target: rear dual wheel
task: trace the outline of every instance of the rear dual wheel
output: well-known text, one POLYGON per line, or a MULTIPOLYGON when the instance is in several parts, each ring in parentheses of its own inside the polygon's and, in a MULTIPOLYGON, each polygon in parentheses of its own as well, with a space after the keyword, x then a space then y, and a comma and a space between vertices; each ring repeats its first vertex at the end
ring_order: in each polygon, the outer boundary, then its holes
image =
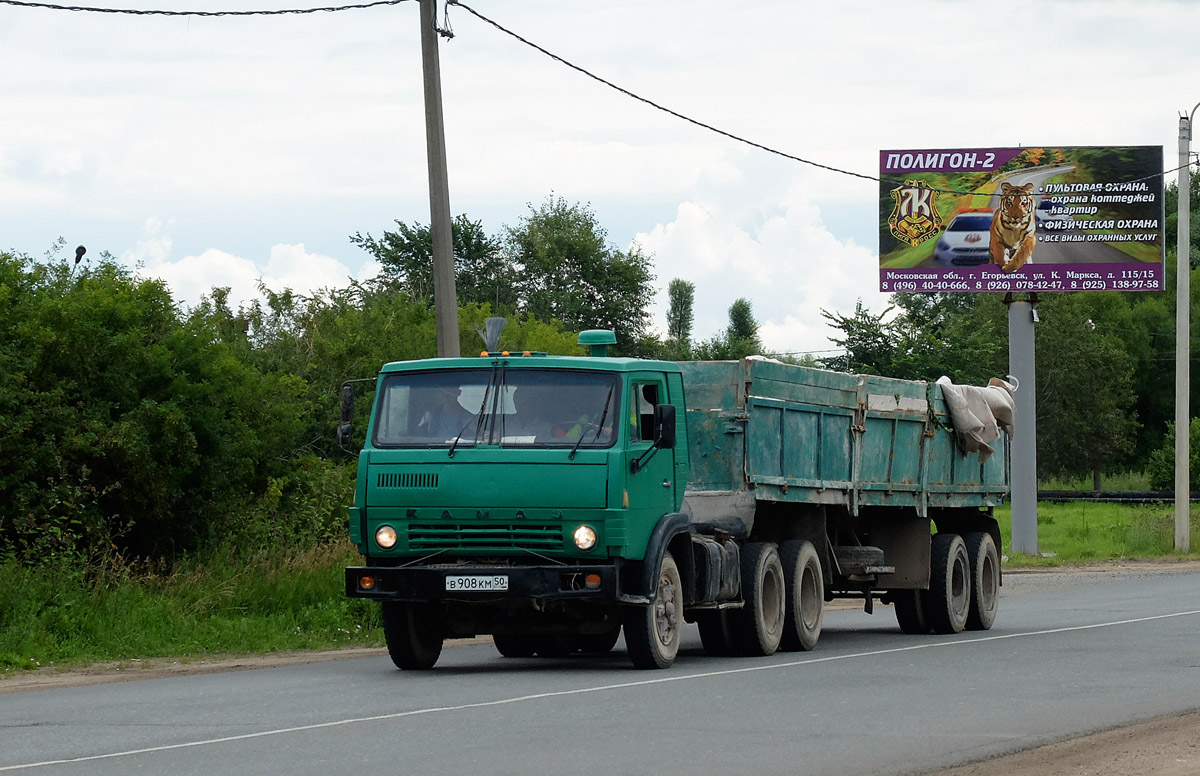
POLYGON ((734 634, 740 653, 749 656, 767 656, 773 654, 779 647, 783 637, 786 621, 787 588, 783 564, 777 546, 772 543, 749 543, 742 548, 741 565, 744 607, 733 616, 734 634))
POLYGON ((991 628, 997 615, 1000 580, 1000 562, 995 543, 991 535, 985 532, 975 532, 964 535, 969 562, 971 585, 970 608, 965 627, 970 630, 987 630, 991 628))
POLYGON ((786 607, 785 626, 779 647, 785 651, 809 651, 815 648, 820 636, 823 622, 824 582, 820 561, 815 548, 809 541, 792 540, 782 543, 779 548, 786 585, 786 607))
POLYGON ((935 633, 948 634, 961 632, 966 626, 971 606, 971 566, 965 542, 960 535, 952 533, 939 533, 933 537, 931 548, 931 574, 927 598, 929 623, 935 633))

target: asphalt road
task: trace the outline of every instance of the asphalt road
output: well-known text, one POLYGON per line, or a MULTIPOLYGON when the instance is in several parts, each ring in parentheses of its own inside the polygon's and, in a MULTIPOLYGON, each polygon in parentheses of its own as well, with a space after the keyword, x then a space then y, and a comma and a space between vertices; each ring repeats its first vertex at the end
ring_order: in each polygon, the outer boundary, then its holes
POLYGON ((922 773, 1137 721, 1200 708, 1200 570, 1114 573, 1037 573, 1006 576, 999 619, 989 632, 917 637, 899 633, 890 610, 829 612, 819 649, 758 659, 717 659, 704 656, 692 629, 679 662, 667 672, 643 672, 630 669, 621 645, 606 659, 503 659, 486 643, 447 650, 433 673, 398 673, 384 657, 0 695, 0 773, 63 774, 444 774, 891 774, 922 773))

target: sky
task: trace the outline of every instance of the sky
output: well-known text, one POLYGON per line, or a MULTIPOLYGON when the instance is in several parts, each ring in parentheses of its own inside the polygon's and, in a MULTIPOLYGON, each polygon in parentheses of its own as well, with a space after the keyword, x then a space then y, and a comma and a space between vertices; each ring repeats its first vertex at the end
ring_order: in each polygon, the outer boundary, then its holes
MULTIPOLYGON (((163 278, 183 305, 193 305, 214 286, 229 286, 234 302, 256 298, 259 284, 306 294, 370 277, 379 267, 349 239, 357 233, 379 237, 396 222, 429 223, 418 4, 414 2, 331 13, 217 17, 110 14, 16 6, 0 0, 0 248, 41 259, 62 239, 61 258, 82 243, 92 258, 106 251, 144 276, 163 278)), ((878 176, 880 149, 1162 145, 1165 170, 1178 166, 1178 117, 1200 101, 1200 3, 1145 0, 942 1, 670 0, 463 0, 478 13, 573 64, 675 112, 777 151, 864 176, 878 176)), ((818 354, 834 349, 823 310, 850 315, 857 303, 881 313, 889 301, 878 289, 878 182, 793 161, 683 121, 589 78, 452 5, 447 16, 455 37, 439 42, 451 207, 498 235, 552 195, 589 206, 617 249, 638 245, 652 259, 656 290, 652 325, 664 332, 668 282, 678 277, 695 283, 694 340, 719 335, 735 298, 750 299, 765 347, 774 352, 818 354)), ((339 3, 307 0, 104 0, 105 8, 232 11, 308 8, 339 3)))

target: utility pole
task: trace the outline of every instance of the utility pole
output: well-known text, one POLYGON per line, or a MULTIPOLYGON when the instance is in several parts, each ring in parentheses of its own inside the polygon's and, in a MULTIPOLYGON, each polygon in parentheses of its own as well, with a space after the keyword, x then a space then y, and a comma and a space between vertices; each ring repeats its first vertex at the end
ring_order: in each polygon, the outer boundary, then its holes
POLYGON ((1008 309, 1009 371, 1017 379, 1019 386, 1014 396, 1016 427, 1010 446, 1011 462, 1011 509, 1012 517, 1011 552, 1034 555, 1041 554, 1037 532, 1036 395, 1035 349, 1035 325, 1038 321, 1036 293, 1021 296, 1010 293, 1003 298, 1008 309))
POLYGON ((1190 142, 1192 131, 1191 122, 1197 108, 1193 108, 1191 115, 1179 118, 1178 220, 1177 231, 1177 275, 1175 437, 1175 548, 1177 552, 1188 553, 1190 546, 1190 257, 1190 142))
POLYGON ((456 287, 453 254, 444 125, 443 117, 436 22, 436 0, 420 0, 421 42, 423 73, 431 221, 432 250, 437 348, 439 357, 458 357, 460 353, 456 287))

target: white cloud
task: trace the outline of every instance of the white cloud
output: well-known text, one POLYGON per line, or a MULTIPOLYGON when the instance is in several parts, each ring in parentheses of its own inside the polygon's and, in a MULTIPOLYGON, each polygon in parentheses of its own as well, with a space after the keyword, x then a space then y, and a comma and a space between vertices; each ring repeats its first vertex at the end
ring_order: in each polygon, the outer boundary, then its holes
POLYGON ((338 259, 306 251, 303 244, 279 244, 272 246, 265 261, 259 262, 214 248, 176 260, 170 260, 172 238, 163 231, 171 226, 153 218, 145 224, 144 235, 135 248, 120 257, 123 262, 137 267, 141 276, 161 278, 167 284, 176 300, 186 305, 194 305, 215 287, 230 287, 229 301, 232 307, 263 299, 259 284, 277 293, 287 288, 298 294, 307 296, 324 289, 344 288, 351 279, 367 280, 379 272, 378 262, 367 261, 356 272, 338 259))
POLYGON ((764 345, 775 352, 823 351, 832 347, 827 339, 833 331, 820 310, 848 310, 862 297, 870 308, 883 299, 876 291, 878 264, 876 252, 847 240, 839 240, 822 224, 820 208, 798 185, 782 195, 781 205, 772 213, 730 204, 739 197, 736 191, 723 202, 686 202, 679 206, 675 219, 635 238, 648 253, 654 253, 660 291, 656 301, 655 324, 661 328, 668 303, 665 288, 672 278, 682 278, 696 284, 693 338, 700 341, 718 334, 728 324, 727 307, 741 296, 751 300, 764 345))

